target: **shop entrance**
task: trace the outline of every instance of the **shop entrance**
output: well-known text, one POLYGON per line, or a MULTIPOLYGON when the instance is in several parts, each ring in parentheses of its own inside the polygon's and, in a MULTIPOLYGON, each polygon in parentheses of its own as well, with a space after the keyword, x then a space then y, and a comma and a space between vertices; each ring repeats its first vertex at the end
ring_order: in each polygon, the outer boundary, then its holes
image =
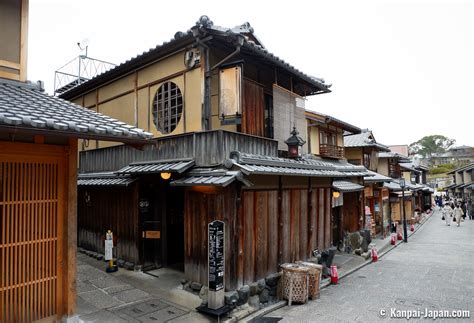
POLYGON ((169 183, 156 178, 152 181, 148 178, 149 182, 142 182, 140 186, 139 203, 139 211, 141 222, 141 255, 143 271, 148 271, 163 267, 169 267, 180 271, 184 271, 184 192, 183 188, 169 186, 169 183))

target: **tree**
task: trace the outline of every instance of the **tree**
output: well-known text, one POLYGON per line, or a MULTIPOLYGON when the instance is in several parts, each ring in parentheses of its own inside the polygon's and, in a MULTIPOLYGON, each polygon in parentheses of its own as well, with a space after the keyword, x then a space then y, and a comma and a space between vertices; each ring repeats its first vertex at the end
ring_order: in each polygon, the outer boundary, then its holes
POLYGON ((426 158, 431 156, 436 153, 443 153, 447 151, 451 147, 456 143, 455 139, 448 138, 442 135, 430 135, 424 137, 417 141, 409 145, 409 151, 410 155, 421 155, 426 158))

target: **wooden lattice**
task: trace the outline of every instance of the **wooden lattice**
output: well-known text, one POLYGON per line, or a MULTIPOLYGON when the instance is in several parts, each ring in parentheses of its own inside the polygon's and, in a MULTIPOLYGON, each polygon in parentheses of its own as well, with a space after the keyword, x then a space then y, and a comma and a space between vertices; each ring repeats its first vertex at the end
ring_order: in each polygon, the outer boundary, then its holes
POLYGON ((310 268, 295 264, 282 264, 283 272, 281 281, 282 287, 282 294, 283 298, 288 300, 290 306, 293 302, 302 303, 306 303, 308 299, 309 285, 309 269, 310 268))

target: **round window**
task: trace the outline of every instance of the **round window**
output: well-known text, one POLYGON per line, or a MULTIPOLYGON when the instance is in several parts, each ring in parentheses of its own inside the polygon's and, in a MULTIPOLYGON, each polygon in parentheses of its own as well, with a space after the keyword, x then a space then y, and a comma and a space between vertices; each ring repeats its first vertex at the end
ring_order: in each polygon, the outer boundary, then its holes
POLYGON ((181 92, 178 86, 172 82, 166 82, 159 87, 154 97, 152 107, 153 121, 158 131, 164 134, 171 133, 175 129, 181 118, 183 106, 183 100, 181 92))

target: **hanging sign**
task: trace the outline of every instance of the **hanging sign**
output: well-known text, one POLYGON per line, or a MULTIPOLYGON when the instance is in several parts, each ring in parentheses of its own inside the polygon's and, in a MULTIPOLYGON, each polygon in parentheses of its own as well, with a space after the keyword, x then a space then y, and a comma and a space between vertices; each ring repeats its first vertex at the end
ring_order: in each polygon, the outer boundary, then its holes
POLYGON ((224 222, 216 220, 208 224, 208 237, 209 241, 208 256, 208 271, 209 287, 208 285, 210 291, 218 291, 224 289, 224 222))

